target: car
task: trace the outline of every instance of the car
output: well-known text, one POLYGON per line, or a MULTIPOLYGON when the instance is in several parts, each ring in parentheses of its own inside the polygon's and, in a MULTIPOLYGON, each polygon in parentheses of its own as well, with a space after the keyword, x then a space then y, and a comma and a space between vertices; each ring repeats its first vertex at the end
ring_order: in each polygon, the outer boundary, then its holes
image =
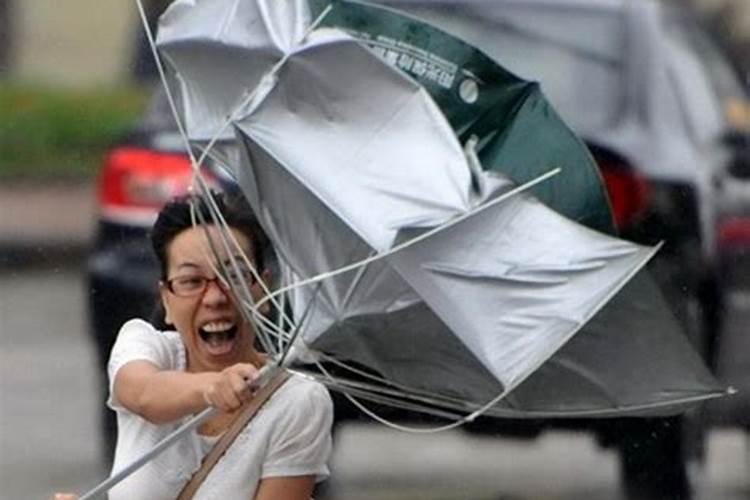
MULTIPOLYGON (((600 167, 622 237, 643 243, 667 242, 651 268, 672 308, 707 363, 712 366, 723 308, 723 287, 718 248, 719 180, 733 160, 725 139, 727 127, 720 99, 710 77, 713 71, 685 36, 685 15, 652 0, 443 0, 435 2, 401 0, 380 2, 422 17, 474 45, 521 77, 539 81, 552 104, 588 145, 600 167)), ((98 221, 94 243, 88 258, 90 334, 98 352, 102 391, 106 393, 106 362, 120 324, 133 316, 148 317, 156 299, 157 268, 148 243, 148 230, 162 204, 170 197, 186 191, 192 171, 163 92, 157 91, 139 126, 108 153, 99 177, 98 221)), ((628 419, 560 421, 539 420, 514 422, 480 418, 468 429, 477 432, 534 436, 545 429, 559 427, 593 430, 602 442, 618 445, 622 458, 623 481, 631 499, 669 493, 689 498, 688 459, 700 456, 700 439, 685 440, 689 427, 681 416, 661 419, 628 419)), ((217 165, 206 164, 205 173, 215 187, 226 190, 237 189, 230 176, 217 165)), ((104 410, 102 420, 108 451, 114 443, 115 427, 112 412, 104 410)), ((338 422, 360 415, 340 397, 334 397, 338 422)))
POLYGON ((682 37, 692 47, 708 71, 711 85, 726 116, 726 125, 721 140, 731 153, 730 160, 721 166, 716 179, 717 205, 717 249, 721 276, 728 288, 747 282, 746 254, 750 252, 750 161, 750 87, 743 85, 742 70, 733 61, 726 58, 718 46, 697 23, 688 18, 682 22, 682 37))
POLYGON ((729 288, 746 286, 750 281, 750 140, 746 144, 734 143, 737 150, 734 160, 727 168, 726 174, 721 180, 722 197, 720 209, 721 217, 718 227, 718 244, 722 273, 729 288))

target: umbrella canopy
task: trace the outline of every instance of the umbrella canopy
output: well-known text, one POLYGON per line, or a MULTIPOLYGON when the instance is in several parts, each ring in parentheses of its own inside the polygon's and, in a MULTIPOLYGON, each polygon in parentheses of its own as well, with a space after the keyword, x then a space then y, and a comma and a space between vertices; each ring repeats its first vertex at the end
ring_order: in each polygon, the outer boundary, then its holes
POLYGON ((189 102, 181 111, 183 124, 192 141, 208 141, 214 138, 233 139, 233 131, 224 127, 228 116, 247 99, 249 92, 258 87, 262 78, 274 64, 295 50, 310 22, 305 0, 285 1, 274 3, 270 2, 216 2, 182 1, 174 2, 161 17, 158 30, 158 43, 168 68, 181 68, 170 82, 174 90, 182 94, 184 103, 189 102))
MULTIPOLYGON (((544 96, 538 83, 522 79, 502 67, 482 52, 461 40, 412 17, 398 14, 391 10, 362 3, 310 0, 314 15, 318 15, 328 4, 332 7, 319 24, 338 28, 365 44, 387 63, 420 83, 437 103, 462 143, 474 136, 478 138, 477 153, 483 167, 488 170, 501 172, 519 184, 528 181, 554 165, 562 169, 562 174, 533 188, 531 192, 547 205, 571 219, 602 232, 614 234, 615 230, 598 169, 583 143, 560 118, 544 96)), ((456 7, 440 1, 441 10, 434 1, 431 9, 419 9, 442 14, 438 19, 451 18, 456 7)))
POLYGON ((327 28, 310 29, 312 14, 304 2, 219 0, 211 3, 177 0, 162 19, 157 45, 170 67, 190 139, 200 142, 235 139, 241 154, 231 168, 278 250, 286 282, 315 281, 318 285, 294 286, 289 294, 304 348, 369 367, 403 395, 462 410, 488 406, 495 415, 599 415, 655 412, 722 393, 660 305, 657 291, 645 276, 628 285, 646 296, 642 303, 625 298, 600 311, 642 267, 655 251, 600 233, 613 228, 596 168, 582 145, 553 112, 534 85, 514 77, 468 45, 414 19, 370 6, 340 3, 322 15, 327 28), (336 27, 349 19, 375 40, 379 28, 418 59, 458 68, 470 77, 457 87, 459 97, 472 108, 466 115, 432 97, 441 95, 383 61, 376 53, 336 27), (521 194, 515 187, 561 165, 562 173, 521 194), (638 328, 631 331, 610 328, 621 321, 638 328), (584 221, 599 232, 573 221, 584 221))

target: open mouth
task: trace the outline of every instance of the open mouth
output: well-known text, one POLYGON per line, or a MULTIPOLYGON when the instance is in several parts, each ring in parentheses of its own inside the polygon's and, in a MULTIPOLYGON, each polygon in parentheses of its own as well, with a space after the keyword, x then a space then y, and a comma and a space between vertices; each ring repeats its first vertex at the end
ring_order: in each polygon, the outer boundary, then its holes
POLYGON ((221 355, 229 353, 234 346, 238 331, 238 327, 233 321, 213 321, 205 324, 197 330, 199 335, 209 353, 213 355, 221 355))

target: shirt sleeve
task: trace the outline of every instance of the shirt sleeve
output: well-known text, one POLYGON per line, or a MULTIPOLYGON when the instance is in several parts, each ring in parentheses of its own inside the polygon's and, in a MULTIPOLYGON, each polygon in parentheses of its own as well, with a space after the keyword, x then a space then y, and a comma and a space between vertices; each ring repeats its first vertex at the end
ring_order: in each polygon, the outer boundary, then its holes
POLYGON ((142 360, 150 362, 162 369, 179 369, 179 348, 180 342, 177 332, 162 332, 156 329, 148 322, 138 319, 133 319, 125 323, 119 332, 111 353, 108 365, 109 393, 108 406, 114 410, 123 409, 114 394, 114 381, 119 369, 131 361, 142 360))
POLYGON ((328 462, 332 447, 331 429, 333 417, 333 408, 330 396, 326 388, 322 384, 306 382, 292 387, 289 396, 283 400, 279 419, 275 424, 269 441, 269 445, 261 474, 261 478, 270 477, 310 475, 316 476, 319 481, 329 476, 328 462))

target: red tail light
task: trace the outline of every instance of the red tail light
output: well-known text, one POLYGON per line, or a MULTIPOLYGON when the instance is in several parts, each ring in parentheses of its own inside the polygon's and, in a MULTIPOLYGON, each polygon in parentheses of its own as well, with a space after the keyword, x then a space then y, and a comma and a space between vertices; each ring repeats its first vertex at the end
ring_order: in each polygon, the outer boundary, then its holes
POLYGON ((607 189, 615 221, 618 228, 626 227, 644 213, 649 203, 651 195, 651 190, 648 182, 636 173, 623 162, 610 159, 598 159, 599 166, 607 189))
POLYGON ((186 193, 191 183, 193 174, 189 158, 182 154, 159 152, 143 148, 131 147, 121 147, 110 152, 106 159, 99 181, 99 203, 102 217, 108 219, 135 225, 151 225, 159 209, 172 197, 186 193))
POLYGON ((750 217, 735 216, 724 220, 719 224, 718 233, 718 242, 721 249, 728 250, 744 250, 750 248, 750 217))

